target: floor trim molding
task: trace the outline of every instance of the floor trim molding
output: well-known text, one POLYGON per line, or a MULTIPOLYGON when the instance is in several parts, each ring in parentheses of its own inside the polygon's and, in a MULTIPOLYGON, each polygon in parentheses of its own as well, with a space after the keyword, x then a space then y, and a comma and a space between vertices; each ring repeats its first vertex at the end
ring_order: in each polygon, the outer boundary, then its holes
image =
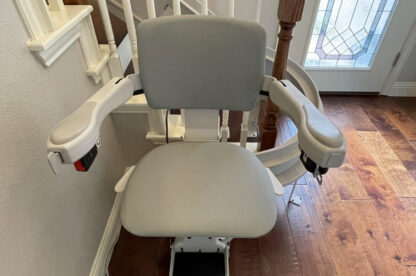
POLYGON ((389 96, 396 97, 416 97, 416 82, 395 82, 393 85, 392 90, 389 94, 389 96))
POLYGON ((104 232, 102 237, 89 275, 92 276, 101 276, 108 275, 108 268, 111 258, 114 247, 118 239, 121 228, 120 214, 119 210, 120 210, 122 195, 124 193, 117 193, 115 198, 114 203, 107 222, 104 232))

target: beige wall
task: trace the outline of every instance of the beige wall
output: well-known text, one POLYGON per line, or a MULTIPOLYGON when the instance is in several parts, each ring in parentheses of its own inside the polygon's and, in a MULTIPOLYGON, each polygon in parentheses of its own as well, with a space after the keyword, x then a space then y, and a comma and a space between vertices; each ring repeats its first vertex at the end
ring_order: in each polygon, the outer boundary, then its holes
MULTIPOLYGON (((121 114, 116 119, 108 118, 104 121, 101 132, 102 142, 96 161, 88 173, 76 173, 71 166, 63 167, 60 175, 53 175, 46 161, 46 141, 48 134, 55 125, 74 110, 98 88, 85 74, 86 69, 79 43, 75 43, 50 68, 45 68, 29 51, 25 44, 28 37, 15 7, 13 1, 4 1, 0 10, 0 100, 0 270, 0 275, 88 275, 115 196, 113 188, 128 162, 132 162, 152 146, 144 142, 144 134, 147 126, 138 124, 131 127, 136 131, 134 143, 125 137, 122 144, 118 138, 115 120, 122 121, 121 114), (129 146, 137 147, 132 152, 136 158, 129 156, 124 158, 122 153, 129 146), (139 148, 144 143, 145 147, 139 148)), ((121 123, 122 132, 127 133, 129 127, 121 123)), ((143 114, 141 122, 146 122, 143 114)))

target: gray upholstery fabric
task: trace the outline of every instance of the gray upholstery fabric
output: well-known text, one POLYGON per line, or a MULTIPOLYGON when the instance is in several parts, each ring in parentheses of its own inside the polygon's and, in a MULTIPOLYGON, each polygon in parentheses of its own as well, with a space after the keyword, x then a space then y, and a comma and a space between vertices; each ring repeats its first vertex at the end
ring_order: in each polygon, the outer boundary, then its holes
POLYGON ((264 71, 266 34, 263 28, 258 24, 237 19, 214 16, 174 16, 147 20, 140 24, 137 30, 138 37, 139 66, 144 91, 149 105, 154 108, 216 109, 249 110, 253 108, 258 94, 262 86, 264 71))
POLYGON ((51 134, 51 140, 54 144, 58 145, 63 144, 70 141, 80 135, 88 126, 90 122, 92 117, 92 113, 97 103, 91 102, 87 102, 80 107, 73 113, 67 117, 57 125, 51 134))
POLYGON ((124 227, 131 233, 141 236, 166 237, 206 236, 233 237, 256 237, 266 234, 274 225, 276 218, 276 199, 271 181, 266 170, 257 157, 247 150, 232 144, 211 142, 183 142, 168 144, 157 148, 149 153, 138 163, 127 184, 121 207, 121 220, 124 227))

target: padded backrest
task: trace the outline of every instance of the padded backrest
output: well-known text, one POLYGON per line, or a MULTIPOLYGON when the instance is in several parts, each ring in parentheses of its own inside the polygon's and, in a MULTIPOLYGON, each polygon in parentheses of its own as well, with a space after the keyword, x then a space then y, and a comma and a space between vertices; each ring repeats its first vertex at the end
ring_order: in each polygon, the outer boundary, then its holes
POLYGON ((215 109, 246 110, 252 109, 262 86, 264 71, 266 34, 263 28, 258 24, 241 20, 216 16, 191 16, 173 16, 147 20, 140 24, 137 30, 138 38, 139 67, 143 88, 149 105, 153 108, 215 109))

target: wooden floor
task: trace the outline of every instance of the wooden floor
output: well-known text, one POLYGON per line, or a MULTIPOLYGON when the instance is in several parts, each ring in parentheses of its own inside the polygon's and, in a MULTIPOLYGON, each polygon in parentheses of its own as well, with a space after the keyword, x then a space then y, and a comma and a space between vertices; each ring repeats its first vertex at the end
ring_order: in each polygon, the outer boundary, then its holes
MULTIPOLYGON (((233 275, 416 275, 416 99, 397 99, 389 98, 328 96, 323 98, 326 112, 330 119, 343 130, 348 142, 348 154, 342 167, 330 170, 324 177, 324 184, 320 187, 315 180, 309 176, 301 178, 295 192, 303 198, 302 206, 286 205, 291 187, 286 187, 286 194, 282 197, 278 197, 278 215, 276 225, 270 233, 258 239, 234 239, 231 247, 230 270, 233 275)), ((122 230, 119 241, 115 248, 110 265, 110 275, 168 275, 169 261, 169 240, 161 238, 137 238, 122 230)), ((284 141, 297 132, 291 121, 280 115, 278 143, 284 141)))

